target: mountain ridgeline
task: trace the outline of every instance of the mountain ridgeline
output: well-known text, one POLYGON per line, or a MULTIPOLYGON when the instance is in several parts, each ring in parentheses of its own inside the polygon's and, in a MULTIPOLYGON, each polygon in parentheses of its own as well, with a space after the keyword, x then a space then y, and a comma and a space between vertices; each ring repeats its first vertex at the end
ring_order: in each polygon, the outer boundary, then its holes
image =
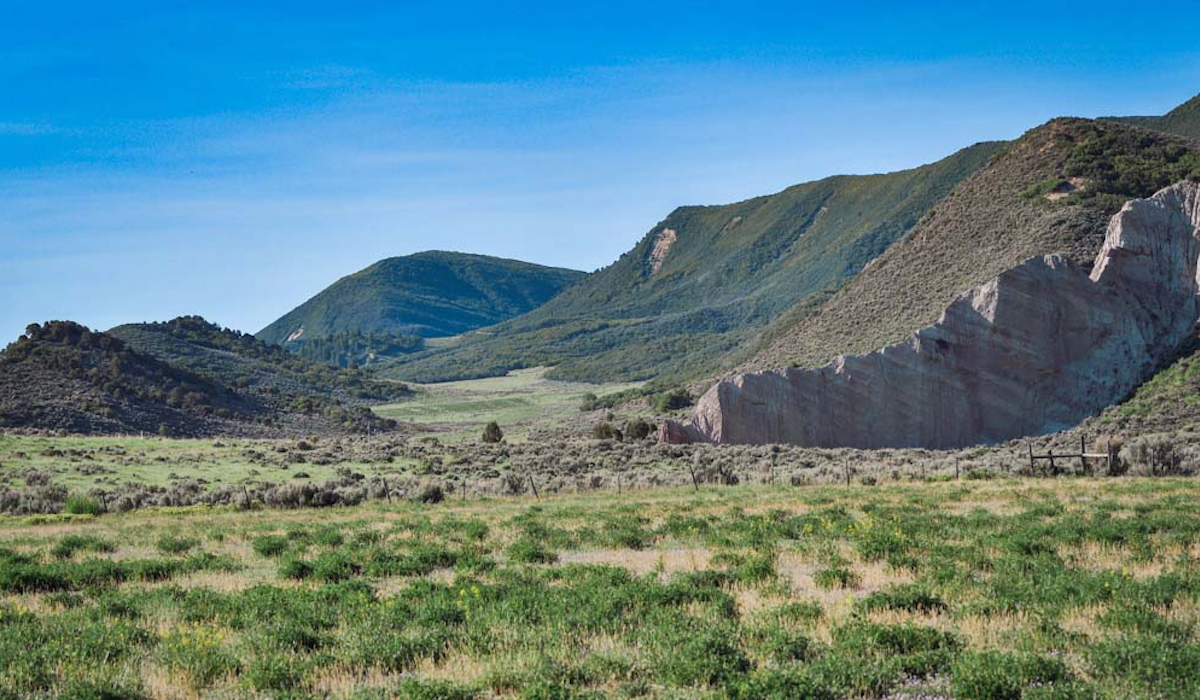
POLYGON ((260 340, 280 345, 330 336, 341 332, 428 337, 451 336, 496 323, 534 309, 586 276, 583 272, 491 257, 451 252, 432 251, 385 259, 339 280, 256 334, 260 340))
POLYGON ((456 347, 432 349, 383 363, 387 376, 420 381, 469 378, 499 374, 517 368, 552 364, 554 378, 596 381, 659 378, 696 373, 747 342, 761 328, 800 299, 836 289, 912 228, 930 208, 1001 149, 1001 143, 980 143, 930 165, 889 174, 833 177, 791 187, 779 193, 727 205, 680 207, 648 232, 631 251, 530 313, 464 337, 456 347))

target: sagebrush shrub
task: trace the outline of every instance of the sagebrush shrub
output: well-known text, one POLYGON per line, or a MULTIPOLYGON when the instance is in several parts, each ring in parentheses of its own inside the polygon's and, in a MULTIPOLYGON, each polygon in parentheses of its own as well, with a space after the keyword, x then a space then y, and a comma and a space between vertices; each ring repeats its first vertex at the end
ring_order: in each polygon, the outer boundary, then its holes
POLYGON ((67 497, 63 507, 63 511, 69 514, 84 515, 100 515, 102 511, 102 507, 100 503, 97 499, 77 494, 74 494, 67 497))

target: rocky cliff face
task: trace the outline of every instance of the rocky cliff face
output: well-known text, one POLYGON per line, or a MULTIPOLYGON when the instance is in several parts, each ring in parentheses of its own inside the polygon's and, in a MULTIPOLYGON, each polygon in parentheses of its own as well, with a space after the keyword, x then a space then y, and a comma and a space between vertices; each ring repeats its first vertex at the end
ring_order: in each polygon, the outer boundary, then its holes
POLYGON ((743 374, 713 386, 698 402, 690 425, 663 427, 663 440, 748 444, 786 443, 809 446, 945 448, 1000 441, 1067 428, 1124 397, 1147 378, 1191 333, 1199 315, 1197 262, 1200 257, 1200 184, 1181 182, 1146 199, 1130 201, 1109 223, 1104 243, 1089 276, 1065 257, 1050 255, 1029 259, 956 299, 933 326, 920 330, 904 341, 865 355, 842 356, 818 370, 793 369, 743 374))

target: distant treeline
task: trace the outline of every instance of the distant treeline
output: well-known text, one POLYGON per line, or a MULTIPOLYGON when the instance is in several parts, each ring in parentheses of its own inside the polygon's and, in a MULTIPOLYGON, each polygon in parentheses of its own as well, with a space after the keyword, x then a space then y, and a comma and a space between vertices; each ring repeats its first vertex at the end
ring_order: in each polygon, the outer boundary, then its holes
POLYGON ((305 359, 343 368, 356 368, 371 364, 381 359, 421 351, 424 347, 424 339, 416 335, 340 331, 323 337, 303 338, 287 343, 285 347, 305 359))

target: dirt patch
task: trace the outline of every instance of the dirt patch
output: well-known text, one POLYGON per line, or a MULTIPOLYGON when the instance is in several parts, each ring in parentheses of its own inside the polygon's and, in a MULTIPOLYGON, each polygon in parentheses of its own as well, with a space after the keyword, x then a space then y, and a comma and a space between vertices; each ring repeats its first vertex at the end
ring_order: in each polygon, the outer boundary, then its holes
POLYGON ((565 552, 560 557, 560 562, 567 563, 603 564, 624 568, 635 574, 644 574, 658 569, 668 574, 680 572, 692 572, 706 569, 711 557, 711 552, 705 548, 679 548, 662 550, 600 550, 565 552))

